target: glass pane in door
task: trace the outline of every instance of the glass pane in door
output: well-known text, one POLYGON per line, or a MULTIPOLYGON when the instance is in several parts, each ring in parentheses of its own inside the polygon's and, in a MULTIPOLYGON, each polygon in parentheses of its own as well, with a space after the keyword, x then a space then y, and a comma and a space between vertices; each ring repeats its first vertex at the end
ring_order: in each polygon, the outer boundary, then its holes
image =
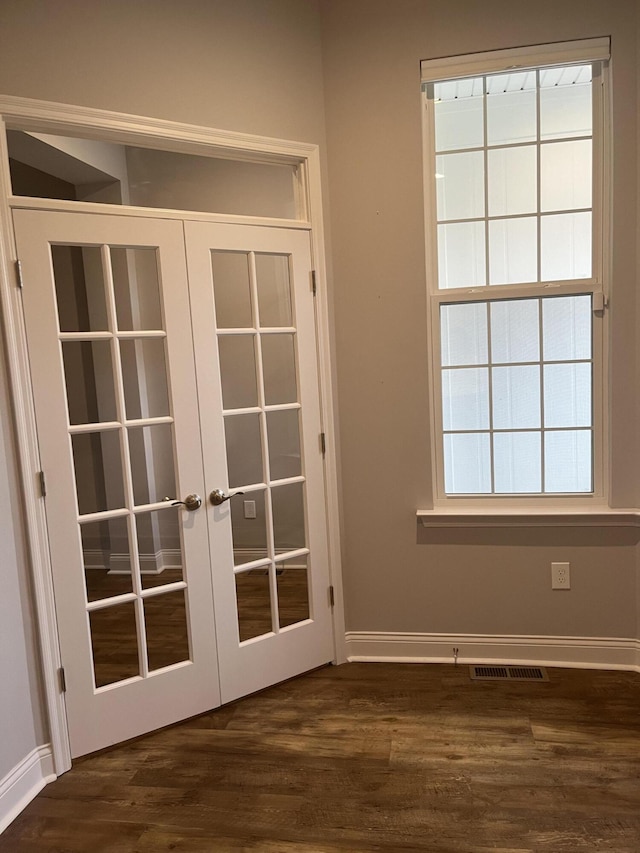
POLYGON ((139 247, 123 248, 111 246, 110 253, 118 326, 118 331, 160 330, 164 328, 161 308, 157 251, 155 248, 139 247))
POLYGON ((60 245, 51 245, 51 257, 54 276, 59 326, 60 332, 89 332, 104 331, 108 329, 104 278, 101 251, 99 247, 60 245))
POLYGON ((292 315, 289 257, 285 255, 267 254, 256 254, 255 258, 260 326, 265 327, 291 327, 293 322, 292 315))
POLYGON ((74 434, 71 438, 75 472, 78 506, 80 515, 122 508, 125 506, 124 484, 122 474, 120 430, 109 430, 74 434))
POLYGON ((89 618, 92 643, 95 683, 96 688, 101 687, 136 676, 140 674, 136 625, 135 605, 133 600, 89 612, 89 618))
POLYGON ((128 436, 134 504, 137 506, 162 501, 165 497, 176 498, 176 485, 172 427, 171 424, 158 424, 144 427, 129 427, 128 436))
POLYGON ((216 323, 218 328, 249 328, 253 327, 249 271, 249 259, 246 252, 238 252, 211 251, 212 272, 214 284, 216 323))
POLYGON ((241 642, 272 632, 271 599, 269 569, 264 569, 256 569, 236 574, 235 579, 238 614, 239 638, 241 642))
POLYGON ((170 412, 164 337, 120 340, 120 346, 126 414, 128 420, 143 418, 168 416, 170 412))
POLYGON ((89 602, 133 592, 132 575, 132 567, 128 529, 128 519, 124 517, 113 517, 98 521, 80 524, 81 539, 87 598, 89 602))
POLYGON ((310 618, 308 579, 308 559, 306 555, 288 560, 276 562, 276 578, 280 629, 295 624, 310 618))
POLYGON ((182 589, 144 598, 144 608, 149 672, 155 670, 189 660, 190 656, 185 598, 185 591, 182 589))
POLYGON ((179 511, 169 505, 166 509, 137 513, 135 517, 138 554, 139 558, 142 588, 146 589, 183 581, 184 577, 184 557, 182 541, 182 521, 179 511))
POLYGON ((70 425, 116 421, 117 417, 111 348, 111 341, 62 341, 62 347, 69 418, 70 425))

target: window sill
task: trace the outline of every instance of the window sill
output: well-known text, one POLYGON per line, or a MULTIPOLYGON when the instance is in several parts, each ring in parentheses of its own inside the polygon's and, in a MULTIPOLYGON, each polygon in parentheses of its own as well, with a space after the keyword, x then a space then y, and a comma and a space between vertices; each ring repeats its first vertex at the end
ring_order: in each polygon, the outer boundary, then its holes
POLYGON ((488 511, 484 509, 471 510, 467 509, 449 510, 440 509, 428 510, 417 510, 417 520, 424 528, 468 528, 575 527, 640 527, 640 511, 633 509, 621 509, 565 510, 559 508, 542 510, 530 509, 505 509, 488 511))

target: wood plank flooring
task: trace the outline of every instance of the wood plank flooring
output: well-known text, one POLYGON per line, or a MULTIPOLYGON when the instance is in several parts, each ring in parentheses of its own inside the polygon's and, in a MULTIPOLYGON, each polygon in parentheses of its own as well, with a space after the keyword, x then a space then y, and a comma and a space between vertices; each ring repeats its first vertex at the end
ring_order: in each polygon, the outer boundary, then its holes
POLYGON ((640 676, 634 673, 550 669, 550 683, 471 682, 466 665, 358 664, 324 668, 184 723, 75 762, 73 769, 43 791, 0 837, 0 853, 211 853, 219 851, 265 853, 390 853, 397 851, 499 853, 607 851, 640 853, 640 676))

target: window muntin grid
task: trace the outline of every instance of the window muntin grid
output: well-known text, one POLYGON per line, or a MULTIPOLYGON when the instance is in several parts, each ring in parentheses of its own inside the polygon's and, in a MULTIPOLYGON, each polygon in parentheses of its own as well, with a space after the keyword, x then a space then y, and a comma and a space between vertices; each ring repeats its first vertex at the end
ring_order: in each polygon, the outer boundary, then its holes
POLYGON ((590 493, 593 489, 593 434, 594 426, 592 392, 593 357, 592 342, 592 295, 584 295, 442 304, 440 316, 441 339, 441 400, 444 453, 445 494, 539 494, 590 493), (558 327, 565 329, 562 338, 558 337, 558 327))
POLYGON ((428 85, 428 92, 434 103, 435 181, 439 289, 591 279, 592 273, 592 64, 495 74, 428 85))

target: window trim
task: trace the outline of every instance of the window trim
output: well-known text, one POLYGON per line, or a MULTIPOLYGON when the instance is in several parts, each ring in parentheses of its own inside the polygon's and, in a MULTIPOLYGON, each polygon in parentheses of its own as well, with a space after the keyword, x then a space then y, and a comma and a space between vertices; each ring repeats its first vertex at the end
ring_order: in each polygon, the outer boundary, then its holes
POLYGON ((588 493, 554 494, 513 494, 453 495, 444 492, 444 459, 441 409, 440 306, 446 303, 549 296, 579 294, 601 295, 608 306, 611 261, 610 240, 611 207, 610 100, 610 38, 600 38, 426 60, 421 63, 421 80, 423 143, 423 168, 428 331, 430 337, 428 375, 431 416, 431 452, 434 507, 441 511, 459 513, 471 508, 485 508, 489 512, 529 508, 539 511, 573 508, 583 511, 608 506, 608 486, 609 470, 607 401, 608 397, 608 323, 604 322, 606 311, 593 315, 593 491, 588 493), (560 284, 543 282, 533 285, 487 285, 481 288, 464 288, 438 289, 438 262, 435 160, 435 128, 432 102, 427 95, 428 84, 446 80, 517 70, 596 62, 593 80, 593 218, 592 275, 590 279, 571 280, 560 284))

